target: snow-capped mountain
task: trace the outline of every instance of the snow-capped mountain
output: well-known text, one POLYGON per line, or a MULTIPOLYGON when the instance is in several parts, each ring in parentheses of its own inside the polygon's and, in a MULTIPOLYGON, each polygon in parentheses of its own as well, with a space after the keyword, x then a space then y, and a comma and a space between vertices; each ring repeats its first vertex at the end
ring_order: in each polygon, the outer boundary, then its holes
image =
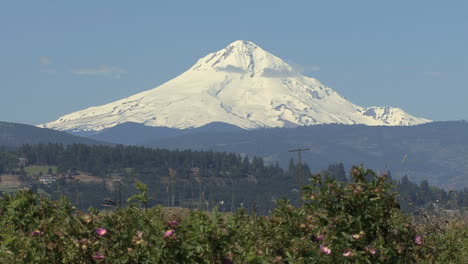
POLYGON ((371 107, 365 108, 352 103, 314 78, 306 77, 282 60, 249 41, 235 41, 223 49, 199 59, 191 68, 177 77, 157 87, 102 106, 92 107, 63 116, 57 120, 40 126, 59 130, 82 131, 98 131, 127 122, 135 122, 150 126, 159 126, 183 129, 197 127, 214 122, 225 122, 247 129, 267 127, 285 127, 332 123, 378 125, 413 125, 431 121, 426 119, 415 117, 398 108, 388 107, 371 107))

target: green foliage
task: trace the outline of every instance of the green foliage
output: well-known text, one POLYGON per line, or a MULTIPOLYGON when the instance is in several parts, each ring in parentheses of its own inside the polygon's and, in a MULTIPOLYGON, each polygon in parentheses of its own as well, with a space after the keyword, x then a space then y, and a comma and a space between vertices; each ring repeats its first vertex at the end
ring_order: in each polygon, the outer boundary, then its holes
MULTIPOLYGON (((259 216, 254 212, 249 216, 242 207, 234 215, 220 214, 217 207, 209 214, 199 211, 191 211, 186 216, 177 215, 159 206, 143 210, 133 205, 111 211, 100 211, 90 208, 87 213, 77 210, 65 199, 54 201, 29 191, 21 191, 11 195, 5 194, 0 201, 0 263, 7 263, 313 263, 461 263, 466 260, 467 238, 467 223, 459 222, 443 226, 430 223, 417 223, 399 209, 395 194, 389 191, 391 187, 385 175, 377 176, 371 171, 356 166, 352 171, 353 183, 344 183, 317 175, 312 178, 313 184, 304 188, 304 205, 300 208, 294 207, 285 199, 278 200, 277 206, 269 216, 259 216)), ((139 193, 131 198, 144 206, 148 201, 146 185, 139 183, 136 187, 139 193)))
POLYGON ((147 206, 148 208, 148 203, 150 199, 148 196, 147 191, 147 187, 144 183, 140 182, 135 183, 135 187, 139 192, 136 194, 127 199, 127 202, 130 203, 135 200, 142 204, 146 210, 147 206))
POLYGON ((386 175, 378 176, 371 170, 365 170, 361 167, 354 167, 351 173, 354 183, 341 183, 331 179, 322 180, 321 176, 317 175, 312 178, 314 184, 305 188, 307 201, 305 207, 311 220, 312 225, 321 227, 320 234, 324 236, 322 243, 333 249, 330 257, 333 263, 344 260, 343 254, 347 251, 353 252, 353 263, 410 263, 415 261, 417 257, 417 248, 413 241, 416 236, 416 232, 409 218, 400 211, 396 198, 396 194, 389 192, 391 187, 388 183, 386 175))
POLYGON ((418 233, 424 237, 424 241, 425 247, 420 252, 426 256, 424 263, 468 263, 468 218, 461 215, 450 215, 443 213, 434 214, 423 209, 419 209, 418 212, 419 217, 416 218, 417 222, 417 227, 418 233))
MULTIPOLYGON (((61 144, 41 144, 37 145, 25 145, 15 150, 0 149, 0 171, 18 175, 22 183, 47 193, 54 199, 63 195, 68 196, 72 204, 82 210, 92 206, 100 208, 104 198, 121 201, 120 197, 129 197, 138 192, 133 186, 136 181, 144 182, 148 187, 147 196, 153 198, 147 202, 149 207, 159 204, 167 206, 180 206, 196 209, 212 210, 218 204, 220 211, 234 211, 238 206, 256 204, 257 212, 265 214, 274 209, 276 201, 280 197, 288 197, 293 205, 298 205, 297 183, 298 167, 291 159, 287 170, 283 170, 279 165, 269 166, 259 157, 250 158, 236 154, 207 151, 175 150, 173 151, 132 146, 90 146, 79 144, 65 146, 61 144), (49 172, 49 167, 51 172, 60 174, 59 180, 54 185, 41 185, 32 176, 49 172), (78 173, 89 174, 97 177, 94 182, 78 181, 74 178, 78 173), (28 167, 20 168, 18 160, 21 156, 27 158, 28 167), (116 179, 122 179, 120 192, 112 182, 116 179)), ((419 185, 410 181, 405 175, 392 190, 399 193, 399 203, 404 211, 413 211, 418 208, 423 207, 434 211, 446 209, 464 209, 468 203, 468 190, 448 191, 431 186, 425 180, 419 185)), ((343 163, 330 165, 321 175, 341 181, 347 181, 343 163)), ((302 169, 304 176, 310 175, 310 169, 304 163, 302 169)), ((1 185, 0 190, 10 192, 18 189, 6 188, 1 185)), ((395 181, 389 177, 387 181, 395 181)))

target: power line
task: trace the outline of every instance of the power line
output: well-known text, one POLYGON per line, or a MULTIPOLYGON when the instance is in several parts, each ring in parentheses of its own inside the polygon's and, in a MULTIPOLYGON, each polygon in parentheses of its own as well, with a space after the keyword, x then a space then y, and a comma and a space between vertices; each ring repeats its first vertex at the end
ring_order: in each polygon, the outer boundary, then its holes
POLYGON ((302 184, 302 154, 301 156, 302 151, 305 151, 310 149, 308 148, 300 148, 291 150, 287 151, 289 152, 298 152, 298 157, 299 161, 298 165, 299 169, 299 185, 300 193, 299 191, 300 199, 300 205, 302 206, 303 195, 302 184))

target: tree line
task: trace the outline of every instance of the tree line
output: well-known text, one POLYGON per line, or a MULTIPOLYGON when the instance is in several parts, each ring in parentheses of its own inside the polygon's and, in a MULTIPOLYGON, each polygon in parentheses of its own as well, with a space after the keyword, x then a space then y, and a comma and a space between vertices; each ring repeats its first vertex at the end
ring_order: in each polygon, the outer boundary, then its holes
MULTIPOLYGON (((28 165, 55 166, 59 174, 75 175, 81 173, 91 174, 104 180, 98 184, 90 183, 68 182, 62 179, 54 186, 39 186, 46 192, 56 196, 64 194, 81 206, 99 206, 104 197, 110 197, 115 200, 123 199, 117 196, 130 196, 136 191, 132 186, 137 180, 147 184, 153 203, 169 206, 179 206, 209 209, 217 204, 224 211, 234 210, 240 206, 250 206, 261 212, 265 212, 274 207, 277 200, 282 196, 291 200, 293 204, 298 204, 298 166, 291 158, 288 168, 284 169, 277 164, 266 164, 262 158, 231 153, 208 151, 177 150, 155 149, 137 146, 107 146, 76 144, 66 146, 62 144, 39 144, 37 145, 24 145, 13 150, 0 148, 0 174, 24 172, 18 158, 25 158, 28 165), (114 181, 116 177, 121 179, 119 189, 114 181)), ((467 207, 468 190, 449 191, 429 185, 426 180, 418 184, 411 182, 406 175, 399 182, 392 178, 388 170, 389 179, 399 194, 400 203, 404 209, 409 211, 423 207, 431 209, 457 209, 467 207)), ((323 176, 333 178, 344 184, 349 181, 343 162, 331 165, 321 173, 323 176)), ((305 183, 311 172, 306 163, 302 167, 305 183)))

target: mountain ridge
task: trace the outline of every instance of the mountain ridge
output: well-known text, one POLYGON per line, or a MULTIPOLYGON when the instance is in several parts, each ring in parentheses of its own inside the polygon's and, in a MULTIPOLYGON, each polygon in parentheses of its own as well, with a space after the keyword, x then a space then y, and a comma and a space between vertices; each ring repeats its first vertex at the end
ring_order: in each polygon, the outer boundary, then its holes
POLYGON ((17 147, 26 144, 53 143, 72 144, 76 143, 91 144, 113 145, 110 143, 99 141, 92 139, 69 134, 65 132, 44 128, 40 128, 32 125, 0 121, 0 146, 7 147, 17 147))

